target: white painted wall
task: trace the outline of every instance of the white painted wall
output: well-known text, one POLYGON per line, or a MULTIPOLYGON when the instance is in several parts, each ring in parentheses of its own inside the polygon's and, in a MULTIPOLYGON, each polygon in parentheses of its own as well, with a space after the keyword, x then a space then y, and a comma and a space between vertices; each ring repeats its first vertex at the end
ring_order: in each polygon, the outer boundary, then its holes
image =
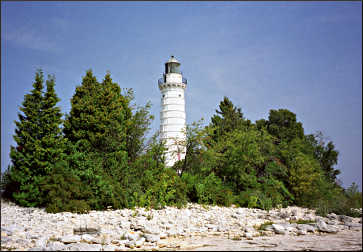
POLYGON ((182 74, 176 73, 168 73, 166 76, 166 82, 158 86, 161 92, 161 101, 160 124, 161 138, 166 142, 167 152, 165 153, 166 165, 169 167, 173 165, 178 159, 184 159, 185 155, 185 149, 184 145, 185 139, 185 130, 186 122, 184 89, 185 91, 186 85, 182 81, 182 74))

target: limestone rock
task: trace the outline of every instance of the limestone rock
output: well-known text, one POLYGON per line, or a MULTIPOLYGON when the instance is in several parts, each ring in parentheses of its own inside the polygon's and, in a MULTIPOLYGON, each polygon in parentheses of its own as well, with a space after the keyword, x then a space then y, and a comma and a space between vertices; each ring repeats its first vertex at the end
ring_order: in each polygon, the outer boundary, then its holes
MULTIPOLYGON (((188 203, 187 208, 179 209, 172 207, 166 207, 162 209, 147 211, 143 208, 102 211, 91 211, 83 215, 66 212, 54 214, 47 213, 42 209, 31 208, 29 212, 26 208, 10 203, 1 203, 1 250, 28 250, 33 247, 40 250, 118 250, 127 250, 131 248, 139 250, 152 250, 167 247, 164 249, 175 248, 182 243, 177 243, 183 235, 183 239, 200 239, 204 237, 213 240, 228 233, 237 240, 231 243, 236 244, 253 238, 254 241, 246 241, 252 248, 260 238, 254 238, 260 234, 275 239, 291 239, 295 234, 303 236, 299 239, 308 239, 306 234, 317 231, 331 233, 342 231, 356 233, 362 229, 361 218, 354 218, 330 214, 325 218, 315 215, 315 211, 294 206, 280 209, 272 209, 268 212, 260 209, 254 209, 231 207, 210 206, 206 207, 193 203, 188 203), (317 220, 317 223, 305 224, 287 223, 289 219, 317 220), (263 231, 254 229, 269 220, 276 224, 265 227, 263 231), (238 242, 236 237, 246 237, 238 242), (275 234, 286 234, 282 237, 275 234)), ((310 248, 303 246, 298 249, 305 250, 310 248)))
POLYGON ((354 230, 358 230, 362 229, 362 224, 360 223, 346 223, 345 226, 347 226, 349 229, 354 230))
POLYGON ((274 229, 275 233, 280 234, 285 234, 286 232, 285 228, 281 225, 277 224, 272 224, 272 228, 274 229))
POLYGON ((328 226, 325 222, 320 219, 319 219, 316 224, 317 224, 317 227, 319 231, 323 232, 332 233, 336 233, 337 231, 337 229, 333 227, 328 227, 328 226))
POLYGON ((307 234, 307 230, 305 229, 301 229, 297 231, 297 234, 300 235, 306 235, 307 234))
POLYGON ((160 230, 158 226, 156 225, 145 225, 144 229, 143 230, 144 233, 151 234, 159 235, 160 234, 160 230))
POLYGON ((249 240, 252 240, 253 238, 253 234, 249 232, 246 232, 244 235, 245 238, 249 240))
POLYGON ((313 232, 313 234, 316 230, 315 226, 314 226, 307 224, 298 224, 297 227, 298 230, 302 230, 308 232, 313 232))
POLYGON ((136 244, 135 240, 129 240, 129 241, 125 243, 125 246, 132 249, 135 248, 135 242, 136 244))
POLYGON ((349 222, 352 222, 353 220, 353 218, 349 216, 341 215, 338 216, 339 220, 340 221, 345 223, 349 222))
POLYGON ((91 243, 96 243, 96 241, 95 237, 89 234, 85 234, 81 236, 81 240, 82 242, 91 243))
POLYGON ((68 236, 64 236, 60 238, 60 241, 66 244, 73 243, 81 242, 79 241, 81 240, 80 236, 76 235, 66 235, 68 236))
POLYGON ((91 226, 79 227, 73 229, 73 233, 77 235, 90 234, 98 234, 100 233, 100 229, 97 225, 91 224, 89 225, 91 226))
POLYGON ((104 251, 115 251, 119 249, 119 247, 114 245, 104 245, 102 249, 104 251))
POLYGON ((57 241, 49 241, 47 245, 46 250, 50 250, 55 251, 64 250, 66 249, 66 245, 61 242, 57 241))
POLYGON ((78 243, 72 243, 67 246, 67 250, 74 251, 101 251, 102 249, 102 245, 98 244, 79 243, 78 243))
POLYGON ((331 213, 327 215, 327 219, 328 218, 331 220, 338 220, 339 218, 335 213, 331 213))
POLYGON ((148 234, 144 234, 144 236, 147 242, 153 242, 151 243, 158 242, 160 241, 160 236, 158 235, 148 234))
POLYGON ((269 226, 265 226, 264 229, 266 231, 274 231, 274 227, 273 229, 272 225, 267 225, 269 226))
POLYGON ((139 233, 134 232, 132 231, 128 231, 130 232, 126 232, 124 235, 125 238, 130 241, 134 241, 138 240, 140 236, 139 233))
POLYGON ((160 238, 161 239, 166 239, 168 237, 167 233, 163 232, 162 233, 161 232, 159 236, 160 238))
POLYGON ((139 248, 144 244, 145 240, 145 238, 143 237, 139 239, 140 240, 135 241, 135 247, 139 248))
POLYGON ((13 232, 13 231, 8 228, 1 227, 1 237, 6 236, 4 235, 8 236, 11 236, 13 232))
POLYGON ((32 245, 31 241, 24 239, 16 239, 15 242, 17 247, 19 248, 23 248, 30 247, 32 245))
POLYGON ((42 247, 34 247, 27 250, 28 251, 46 251, 46 248, 42 247))
POLYGON ((43 237, 41 238, 37 240, 36 239, 35 246, 38 247, 42 248, 47 246, 48 239, 47 237, 43 237))

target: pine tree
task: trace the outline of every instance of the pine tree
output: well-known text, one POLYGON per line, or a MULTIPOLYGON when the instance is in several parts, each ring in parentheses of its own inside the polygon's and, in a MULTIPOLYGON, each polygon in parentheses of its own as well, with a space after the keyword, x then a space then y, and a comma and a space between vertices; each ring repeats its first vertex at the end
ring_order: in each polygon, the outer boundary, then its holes
POLYGON ((88 70, 85 77, 83 78, 81 86, 76 87, 76 91, 71 100, 72 107, 69 115, 67 115, 64 126, 65 137, 75 144, 79 141, 82 141, 86 151, 105 153, 109 153, 121 150, 126 150, 126 128, 130 122, 131 111, 128 105, 128 99, 122 95, 120 87, 115 83, 113 83, 109 73, 107 73, 103 82, 99 83, 93 75, 92 71, 88 70))
POLYGON ((44 86, 43 74, 42 70, 37 70, 32 92, 25 95, 24 100, 20 109, 23 113, 18 113, 19 121, 15 121, 16 127, 14 138, 18 147, 11 146, 10 156, 12 163, 9 167, 5 196, 15 200, 19 204, 25 206, 34 206, 41 205, 43 196, 41 185, 44 178, 51 173, 52 168, 55 162, 61 158, 62 148, 62 137, 60 134, 61 115, 60 108, 55 106, 59 100, 55 93, 54 88, 55 82, 52 76, 47 82, 47 90, 45 94, 43 90, 44 86))
MULTIPOLYGON (((129 99, 125 96, 121 94, 121 89, 118 84, 113 82, 108 72, 101 84, 93 75, 92 71, 88 70, 82 81, 82 84, 76 88, 76 91, 71 100, 71 110, 69 115, 67 115, 64 125, 64 131, 65 137, 74 145, 78 147, 77 151, 91 155, 95 162, 100 162, 101 169, 109 174, 117 177, 116 174, 121 168, 126 166, 128 157, 127 155, 126 136, 127 128, 130 124, 131 110, 129 107, 129 99), (115 170, 117 166, 119 169, 115 170)), ((84 166, 77 169, 89 170, 91 168, 84 166)), ((96 172, 90 170, 88 174, 96 172)))
POLYGON ((214 132, 211 136, 214 141, 218 142, 221 137, 234 130, 250 124, 249 120, 246 121, 244 118, 240 108, 235 107, 233 103, 225 96, 222 102, 221 100, 219 107, 220 111, 216 110, 217 114, 212 117, 209 127, 214 128, 214 132))
POLYGON ((90 148, 91 136, 88 134, 95 131, 97 126, 93 119, 96 110, 95 105, 96 103, 95 98, 100 92, 100 84, 97 82, 96 77, 94 77, 91 70, 89 70, 84 78, 83 78, 81 86, 77 86, 76 91, 71 100, 71 110, 69 115, 66 115, 66 119, 64 123, 64 127, 63 131, 67 139, 72 143, 76 143, 81 140, 88 145, 83 147, 90 148))
POLYGON ((304 130, 301 122, 297 122, 296 115, 292 112, 286 109, 281 109, 277 110, 270 110, 269 116, 267 124, 267 129, 270 134, 278 138, 278 143, 284 142, 288 143, 292 141, 293 139, 298 138, 302 139, 304 135, 304 130))
POLYGON ((131 124, 130 119, 132 114, 129 105, 129 98, 121 94, 121 89, 118 84, 113 82, 108 72, 101 84, 93 75, 92 71, 88 70, 82 81, 82 84, 76 88, 76 91, 71 100, 71 110, 64 123, 64 133, 69 142, 72 147, 68 154, 69 167, 81 181, 92 188, 91 196, 86 203, 93 209, 102 209, 110 205, 114 207, 120 207, 120 200, 122 192, 121 183, 127 172, 128 153, 127 152, 127 130, 131 124))
POLYGON ((55 75, 48 75, 48 79, 46 82, 46 90, 42 104, 41 123, 42 123, 43 133, 41 140, 43 150, 44 150, 42 159, 49 163, 45 166, 46 170, 42 171, 44 175, 48 175, 51 171, 52 166, 58 161, 62 159, 62 155, 65 147, 65 143, 60 126, 64 121, 60 118, 64 115, 61 112, 60 107, 55 105, 61 100, 57 96, 54 89, 55 85, 55 75))

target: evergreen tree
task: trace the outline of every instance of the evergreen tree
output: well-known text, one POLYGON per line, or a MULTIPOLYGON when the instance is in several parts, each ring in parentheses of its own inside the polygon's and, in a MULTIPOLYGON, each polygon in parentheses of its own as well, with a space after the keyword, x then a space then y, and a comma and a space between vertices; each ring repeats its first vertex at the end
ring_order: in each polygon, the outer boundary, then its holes
POLYGON ((126 151, 126 130, 130 123, 131 113, 129 106, 129 100, 121 94, 121 88, 115 83, 113 83, 109 73, 107 73, 102 83, 99 83, 93 75, 92 71, 88 70, 85 77, 83 78, 81 86, 76 87, 76 91, 71 100, 71 110, 65 121, 64 128, 65 137, 75 144, 79 141, 82 141, 86 151, 105 153, 110 153, 121 150, 126 151))
POLYGON ((48 79, 46 82, 46 90, 42 104, 41 121, 43 125, 43 135, 41 139, 43 150, 44 148, 43 157, 41 157, 49 163, 45 166, 47 170, 44 171, 44 175, 48 175, 51 171, 52 166, 57 162, 63 158, 63 154, 65 146, 65 139, 63 138, 62 131, 60 125, 63 123, 61 109, 56 105, 60 100, 57 96, 54 89, 55 85, 55 75, 48 75, 48 79))
MULTIPOLYGON (((293 139, 298 138, 302 139, 304 135, 304 130, 301 122, 296 122, 296 115, 292 112, 286 109, 280 109, 278 110, 270 110, 270 112, 267 124, 267 129, 269 133, 277 138, 279 143, 283 141, 288 143, 292 141, 293 139)), ((263 121, 259 121, 259 125, 263 126, 263 121)))
POLYGON ((82 182, 92 186, 91 195, 88 199, 87 203, 91 209, 103 209, 110 205, 116 208, 127 205, 119 203, 123 192, 121 186, 127 177, 128 154, 127 151, 127 130, 131 125, 130 119, 132 114, 129 105, 129 98, 121 94, 121 89, 118 84, 113 82, 108 72, 103 80, 100 84, 93 75, 90 69, 83 79, 81 85, 76 88, 76 91, 71 100, 71 110, 65 121, 64 128, 65 137, 68 139, 70 144, 68 154, 69 169, 73 171, 75 175, 79 177, 82 182))
POLYGON ((221 100, 219 107, 220 111, 216 110, 217 114, 212 117, 209 127, 214 129, 213 134, 210 136, 214 142, 218 142, 221 137, 230 132, 245 125, 250 125, 250 120, 246 121, 244 118, 240 108, 235 107, 231 101, 225 96, 222 102, 221 100))
POLYGON ((42 186, 42 182, 46 176, 50 174, 53 166, 57 160, 61 159, 62 147, 62 138, 59 127, 61 122, 61 117, 60 108, 56 107, 56 104, 59 100, 54 90, 55 81, 53 77, 49 76, 49 80, 47 80, 47 89, 45 95, 43 89, 43 72, 39 69, 36 73, 33 89, 30 94, 26 94, 24 100, 20 109, 24 114, 18 113, 19 121, 16 121, 16 128, 14 138, 18 147, 11 146, 10 156, 12 163, 9 168, 7 183, 5 190, 5 196, 15 200, 19 204, 25 206, 34 206, 41 205, 43 201, 42 186))
POLYGON ((66 115, 66 119, 64 123, 63 131, 66 138, 72 143, 76 143, 81 140, 84 144, 85 151, 89 151, 92 143, 91 140, 92 136, 97 129, 97 120, 94 119, 96 107, 95 106, 96 102, 96 98, 100 93, 100 84, 97 82, 96 77, 94 77, 91 70, 87 71, 85 78, 83 77, 81 86, 76 86, 76 91, 71 100, 71 109, 70 113, 66 115))

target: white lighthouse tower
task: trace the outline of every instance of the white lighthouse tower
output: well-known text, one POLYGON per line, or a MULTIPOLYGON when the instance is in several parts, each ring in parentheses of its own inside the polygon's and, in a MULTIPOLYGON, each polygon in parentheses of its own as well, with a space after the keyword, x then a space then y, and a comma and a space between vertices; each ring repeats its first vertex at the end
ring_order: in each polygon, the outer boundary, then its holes
POLYGON ((184 91, 186 87, 187 81, 182 75, 180 71, 180 64, 173 55, 165 64, 165 72, 162 78, 158 80, 158 85, 162 95, 161 100, 160 125, 161 139, 164 139, 167 150, 165 154, 166 162, 166 166, 170 167, 178 160, 184 159, 185 155, 185 141, 186 137, 185 134, 186 120, 184 91))

